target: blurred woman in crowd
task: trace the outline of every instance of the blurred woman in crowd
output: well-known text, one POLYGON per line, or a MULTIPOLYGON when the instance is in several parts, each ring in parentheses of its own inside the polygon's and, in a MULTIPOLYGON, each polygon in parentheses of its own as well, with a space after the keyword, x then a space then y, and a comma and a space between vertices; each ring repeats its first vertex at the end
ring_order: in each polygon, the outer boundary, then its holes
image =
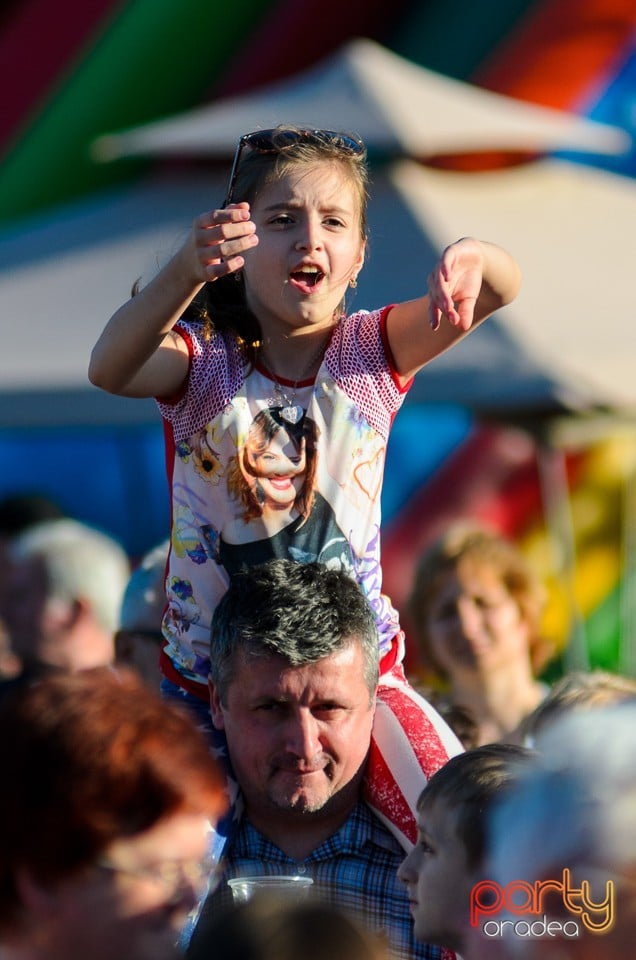
POLYGON ((206 743, 187 715, 165 703, 131 674, 100 668, 76 673, 57 672, 15 688, 0 706, 0 763, 4 785, 0 793, 0 957, 11 960, 176 960, 178 933, 206 886, 211 870, 206 858, 210 827, 225 808, 223 788, 206 743))
POLYGON ((457 523, 420 558, 408 605, 411 622, 423 670, 438 683, 443 684, 448 705, 460 709, 470 716, 476 726, 475 743, 480 744, 502 740, 516 740, 519 724, 540 702, 548 690, 537 678, 552 654, 551 646, 541 637, 540 626, 545 591, 516 547, 493 531, 457 523))

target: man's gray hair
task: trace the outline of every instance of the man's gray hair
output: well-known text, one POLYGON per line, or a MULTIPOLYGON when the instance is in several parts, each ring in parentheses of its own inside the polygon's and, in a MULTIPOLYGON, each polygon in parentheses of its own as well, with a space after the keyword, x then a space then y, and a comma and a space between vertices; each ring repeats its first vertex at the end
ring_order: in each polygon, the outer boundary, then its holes
POLYGON ((43 522, 29 528, 13 540, 11 551, 16 560, 38 559, 45 569, 47 580, 47 601, 60 601, 69 605, 79 598, 89 600, 95 621, 107 632, 114 633, 117 628, 123 595, 130 575, 130 563, 124 548, 115 539, 77 520, 64 518, 43 522))
POLYGON ((216 608, 212 622, 210 652, 210 676, 224 699, 240 658, 245 659, 276 655, 281 656, 293 666, 314 663, 358 641, 362 648, 365 666, 365 681, 372 697, 377 685, 379 672, 379 641, 373 610, 357 583, 346 573, 318 563, 302 564, 281 558, 243 570, 233 576, 229 588, 216 608))

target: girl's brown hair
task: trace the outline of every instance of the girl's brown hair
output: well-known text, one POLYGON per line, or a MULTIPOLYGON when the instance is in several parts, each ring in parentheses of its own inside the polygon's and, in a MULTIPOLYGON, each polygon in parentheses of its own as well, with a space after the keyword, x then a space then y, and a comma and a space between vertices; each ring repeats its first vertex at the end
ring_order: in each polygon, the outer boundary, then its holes
MULTIPOLYGON (((361 241, 366 244, 368 231, 367 214, 369 176, 365 153, 356 154, 343 149, 337 142, 309 137, 290 141, 282 136, 276 152, 263 153, 246 149, 240 163, 232 193, 237 201, 246 201, 252 205, 264 187, 279 180, 300 166, 309 167, 318 163, 337 164, 347 182, 351 184, 358 202, 361 241)), ((259 322, 246 305, 242 272, 237 272, 207 283, 191 303, 184 315, 186 319, 193 319, 203 323, 208 337, 213 331, 220 332, 228 331, 234 334, 250 359, 262 338, 259 322)), ((278 128, 281 133, 298 128, 286 125, 278 128)), ((276 144, 276 133, 272 138, 276 144)))

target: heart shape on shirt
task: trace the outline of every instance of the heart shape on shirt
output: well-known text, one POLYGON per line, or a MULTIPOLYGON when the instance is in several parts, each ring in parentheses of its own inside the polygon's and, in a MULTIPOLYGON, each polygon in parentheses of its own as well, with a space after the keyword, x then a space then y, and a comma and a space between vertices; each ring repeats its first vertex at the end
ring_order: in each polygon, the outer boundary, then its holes
POLYGON ((360 488, 369 498, 373 502, 376 500, 380 493, 382 481, 382 471, 384 459, 384 449, 381 447, 371 460, 364 461, 357 465, 353 472, 354 479, 360 488))

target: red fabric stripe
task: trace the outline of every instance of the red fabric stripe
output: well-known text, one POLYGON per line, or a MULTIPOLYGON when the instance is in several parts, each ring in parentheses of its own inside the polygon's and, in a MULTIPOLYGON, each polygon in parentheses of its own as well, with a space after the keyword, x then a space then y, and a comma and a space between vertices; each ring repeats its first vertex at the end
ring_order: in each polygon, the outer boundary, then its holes
POLYGON ((543 0, 534 4, 504 41, 471 78, 473 82, 499 92, 555 108, 564 109, 576 107, 586 95, 590 95, 628 45, 636 25, 636 5, 633 0, 558 0, 543 0))
POLYGON ((115 13, 121 4, 108 0, 66 0, 63 11, 50 0, 24 0, 15 6, 15 15, 4 24, 0 38, 0 89, 11 92, 11 96, 5 96, 0 114, 0 146, 6 143, 29 118, 49 97, 52 86, 70 70, 69 62, 78 58, 98 29, 108 13, 115 13))
POLYGON ((401 689, 380 685, 378 692, 378 698, 387 705, 406 734, 419 765, 427 780, 449 760, 447 752, 434 725, 418 704, 412 700, 401 689))
POLYGON ((185 677, 176 670, 171 660, 167 655, 163 649, 160 654, 159 665, 160 672, 165 678, 183 689, 203 702, 208 702, 209 698, 209 692, 207 684, 195 682, 185 677))
POLYGON ((367 768, 369 776, 364 782, 364 796, 369 805, 383 814, 397 830, 401 831, 411 843, 415 843, 417 834, 416 825, 412 813, 400 788, 396 782, 388 766, 372 736, 367 768))
POLYGON ((394 637, 390 650, 381 658, 379 672, 381 676, 386 676, 395 668, 399 661, 401 650, 403 638, 403 634, 394 637))

